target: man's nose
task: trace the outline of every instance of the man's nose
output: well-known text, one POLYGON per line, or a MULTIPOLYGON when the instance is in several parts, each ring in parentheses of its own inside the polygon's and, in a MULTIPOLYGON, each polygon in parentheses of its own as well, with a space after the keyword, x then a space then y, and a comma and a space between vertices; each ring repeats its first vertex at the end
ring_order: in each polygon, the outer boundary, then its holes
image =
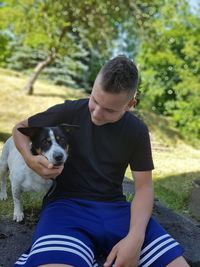
POLYGON ((98 106, 97 105, 93 111, 93 116, 98 118, 102 117, 103 113, 101 107, 98 106))

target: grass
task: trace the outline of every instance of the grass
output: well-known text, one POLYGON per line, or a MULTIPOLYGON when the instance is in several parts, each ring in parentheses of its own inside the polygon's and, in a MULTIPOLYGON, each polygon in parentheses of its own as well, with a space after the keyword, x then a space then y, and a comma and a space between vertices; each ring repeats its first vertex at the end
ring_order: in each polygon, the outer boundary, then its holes
POLYGON ((66 99, 74 99, 84 96, 83 90, 75 90, 68 88, 60 86, 55 86, 45 81, 40 81, 36 82, 35 87, 34 95, 30 96, 25 95, 22 89, 26 82, 28 78, 16 72, 2 69, 0 69, 0 85, 1 83, 0 92, 1 96, 0 101, 0 120, 1 124, 0 133, 0 149, 2 146, 3 142, 11 133, 13 126, 18 122, 38 112, 45 110, 49 107, 55 104, 63 102, 66 99))
MULTIPOLYGON (((189 213, 188 207, 188 203, 192 186, 192 182, 200 176, 200 151, 189 145, 184 142, 177 130, 172 128, 169 121, 165 118, 143 111, 140 114, 148 125, 151 133, 155 169, 153 175, 156 196, 169 207, 177 211, 184 213, 189 213)), ((4 142, 10 135, 13 127, 17 122, 26 118, 38 112, 42 111, 55 104, 61 103, 66 99, 76 99, 81 97, 85 97, 83 90, 75 90, 61 86, 56 86, 46 81, 38 80, 35 85, 34 96, 26 96, 22 90, 28 78, 20 73, 4 69, 0 69, 0 95, 0 151, 4 142)), ((24 207, 28 220, 33 221, 40 209, 42 196, 37 194, 31 194, 25 193, 23 197, 24 207)), ((0 215, 12 219, 13 206, 9 183, 8 185, 8 193, 9 197, 7 201, 0 202, 0 215)), ((131 174, 130 169, 127 169, 126 176, 131 178, 131 174)))
POLYGON ((188 207, 193 181, 200 177, 200 164, 199 166, 200 158, 200 154, 199 150, 197 150, 183 143, 179 143, 178 145, 160 153, 156 151, 153 153, 155 162, 154 181, 155 189, 157 197, 163 201, 169 207, 177 211, 188 214, 189 212, 188 207))

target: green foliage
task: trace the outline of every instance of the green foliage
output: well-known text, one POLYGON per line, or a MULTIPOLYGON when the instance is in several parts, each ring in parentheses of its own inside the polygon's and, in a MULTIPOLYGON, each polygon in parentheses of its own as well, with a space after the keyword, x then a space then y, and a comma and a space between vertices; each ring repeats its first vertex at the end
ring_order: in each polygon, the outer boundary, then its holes
POLYGON ((45 68, 43 72, 43 76, 44 76, 55 83, 53 84, 70 86, 74 88, 86 87, 87 83, 86 83, 84 74, 87 72, 87 66, 82 63, 81 60, 81 54, 79 58, 80 59, 75 59, 75 54, 74 57, 69 57, 65 56, 64 58, 60 59, 55 59, 55 62, 50 66, 45 68))
POLYGON ((159 19, 154 21, 152 25, 152 30, 149 36, 149 40, 145 39, 141 41, 140 52, 137 58, 142 74, 142 78, 141 91, 144 96, 143 105, 159 113, 171 117, 175 126, 180 129, 185 138, 191 139, 191 137, 200 138, 200 74, 200 64, 197 59, 200 52, 200 28, 199 17, 191 12, 187 3, 183 1, 176 2, 175 0, 170 2, 166 1, 159 13, 159 19))
MULTIPOLYGON (((87 56, 87 52, 79 44, 79 52, 78 50, 70 56, 63 56, 57 57, 53 63, 45 68, 41 76, 46 79, 53 81, 54 84, 71 86, 74 87, 86 87, 87 83, 84 75, 88 69, 87 64, 83 64, 82 61, 87 56)), ((14 51, 6 60, 5 66, 11 69, 21 71, 29 75, 32 70, 37 64, 39 62, 43 61, 47 56, 47 52, 42 50, 38 50, 29 46, 25 46, 19 41, 15 40, 9 43, 10 51, 14 51)))
POLYGON ((86 74, 85 72, 85 78, 87 82, 88 86, 86 90, 87 92, 91 92, 92 87, 97 74, 100 70, 100 69, 104 63, 108 60, 109 56, 109 50, 107 53, 101 54, 98 50, 94 48, 89 51, 86 59, 86 63, 88 67, 88 70, 86 74))
POLYGON ((16 38, 11 42, 9 44, 9 50, 12 51, 10 55, 6 60, 5 65, 6 67, 14 70, 23 71, 27 73, 33 68, 34 68, 37 63, 38 62, 44 60, 47 56, 47 52, 40 50, 35 49, 29 46, 25 46, 21 41, 22 40, 16 40, 16 38))
POLYGON ((29 0, 31 1, 18 0, 20 1, 7 0, 5 5, 0 10, 0 15, 4 22, 4 27, 9 27, 16 35, 20 35, 23 39, 24 44, 38 49, 42 47, 45 50, 50 51, 53 47, 59 53, 70 54, 76 51, 76 42, 79 41, 83 42, 85 47, 92 48, 95 43, 96 48, 102 50, 108 47, 114 38, 117 36, 118 32, 117 26, 119 22, 123 20, 128 13, 128 11, 122 1, 107 1, 105 0, 98 2, 92 0, 82 1, 74 0, 76 1, 52 1, 54 0, 41 1, 29 0), (77 41, 73 40, 76 35, 77 41))
MULTIPOLYGON (((78 84, 87 88, 96 74, 102 60, 111 56, 113 52, 111 48, 114 41, 118 36, 119 29, 119 25, 129 17, 133 22, 133 18, 126 2, 119 0, 115 1, 113 0, 109 1, 105 0, 97 2, 93 0, 79 1, 61 1, 45 0, 47 1, 23 0, 16 1, 10 0, 6 0, 4 5, 0 8, 0 13, 2 28, 10 29, 13 33, 18 41, 20 40, 21 47, 19 52, 17 52, 15 63, 13 56, 10 60, 11 63, 17 64, 19 68, 23 66, 25 62, 19 62, 27 51, 26 50, 36 51, 40 54, 50 55, 54 54, 57 59, 54 65, 45 72, 55 79, 57 84, 63 83, 66 78, 60 73, 64 72, 63 67, 71 66, 68 72, 74 72, 66 79, 72 84, 78 84), (82 73, 86 70, 85 66, 89 66, 87 70, 87 76, 82 73), (79 62, 77 64, 72 62, 74 60, 79 62), (77 58, 78 53, 83 55, 77 58), (77 77, 83 76, 82 79, 77 77), (57 73, 55 68, 58 68, 57 73)), ((29 64, 32 65, 33 56, 31 56, 29 64)), ((26 57, 26 64, 28 64, 26 57)), ((35 58, 39 60, 39 57, 35 58)))
POLYGON ((5 62, 7 57, 9 57, 10 53, 11 53, 9 49, 8 48, 9 41, 11 40, 11 36, 10 36, 9 32, 2 30, 0 30, 0 66, 5 66, 5 62))

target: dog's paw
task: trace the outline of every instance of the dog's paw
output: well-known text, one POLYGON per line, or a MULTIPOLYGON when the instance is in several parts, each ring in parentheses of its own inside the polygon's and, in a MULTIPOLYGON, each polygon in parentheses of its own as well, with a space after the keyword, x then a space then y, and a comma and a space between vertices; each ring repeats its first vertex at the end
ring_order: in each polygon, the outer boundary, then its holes
POLYGON ((14 212, 13 216, 13 220, 17 222, 21 222, 24 218, 24 213, 22 212, 14 212))
POLYGON ((7 200, 7 193, 5 192, 0 192, 0 200, 7 200))

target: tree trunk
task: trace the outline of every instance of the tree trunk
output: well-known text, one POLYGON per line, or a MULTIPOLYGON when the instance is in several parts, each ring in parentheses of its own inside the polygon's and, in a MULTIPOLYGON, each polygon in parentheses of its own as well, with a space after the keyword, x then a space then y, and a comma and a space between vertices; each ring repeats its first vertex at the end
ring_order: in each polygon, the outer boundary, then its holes
POLYGON ((53 61, 55 57, 55 49, 52 49, 51 53, 48 56, 44 61, 38 63, 30 77, 27 83, 24 87, 23 90, 29 95, 33 95, 34 85, 35 82, 41 72, 44 68, 45 67, 53 61))

